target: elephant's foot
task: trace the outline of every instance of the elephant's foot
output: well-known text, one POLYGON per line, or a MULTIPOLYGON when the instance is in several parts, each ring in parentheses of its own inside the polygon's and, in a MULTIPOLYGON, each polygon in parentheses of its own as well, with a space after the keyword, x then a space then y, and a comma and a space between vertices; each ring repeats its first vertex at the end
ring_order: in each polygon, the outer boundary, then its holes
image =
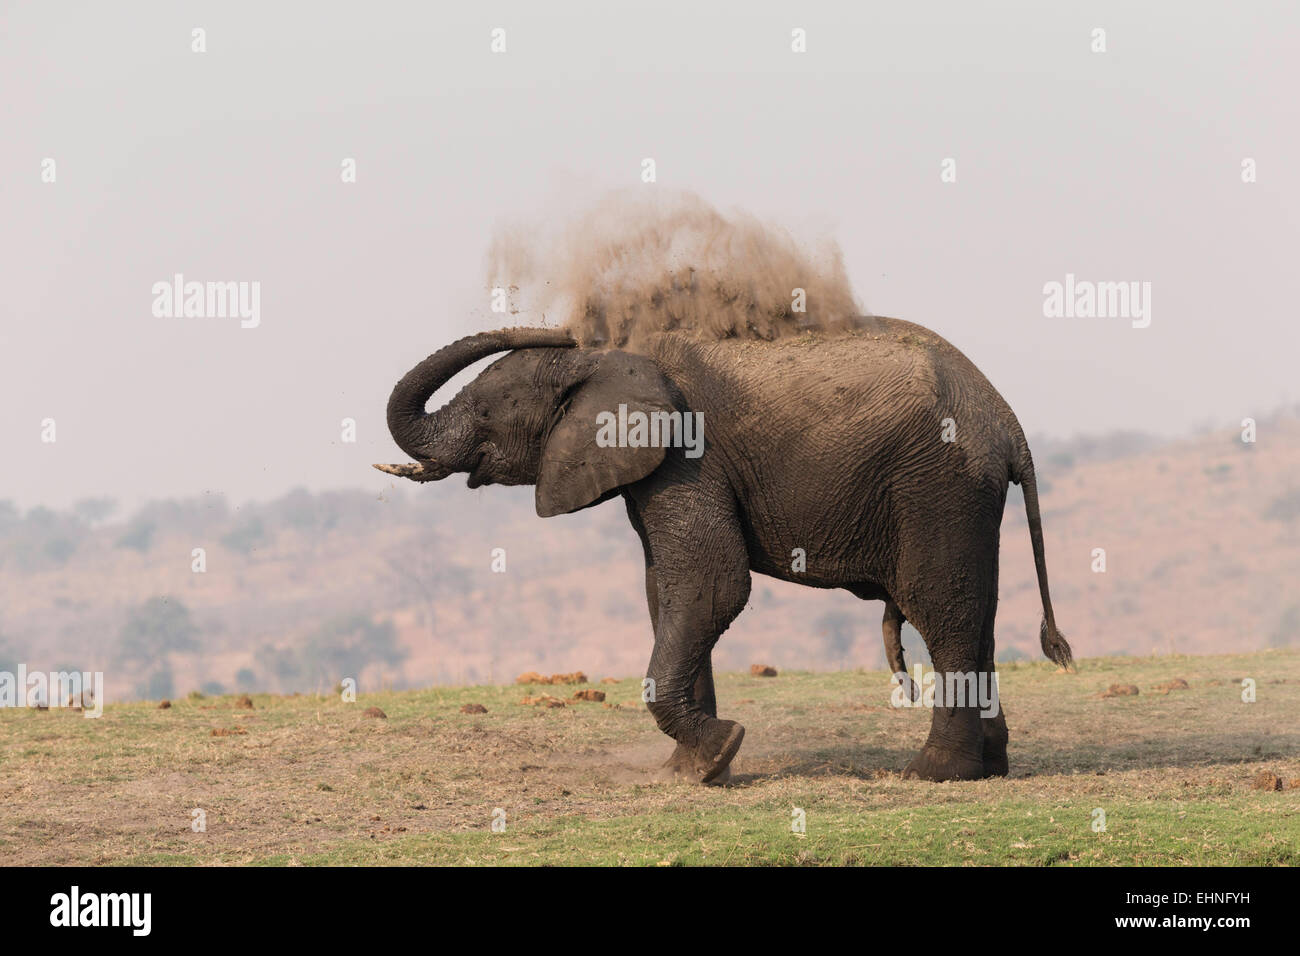
POLYGON ((983 763, 983 777, 1004 777, 1008 775, 1009 769, 1007 757, 1005 751, 1001 756, 990 759, 986 753, 983 763))
POLYGON ((982 759, 968 753, 941 749, 928 743, 908 765, 903 774, 905 779, 921 779, 939 782, 951 780, 973 780, 985 777, 985 765, 982 759))
POLYGON ((671 757, 662 765, 666 777, 705 783, 711 786, 722 786, 729 782, 731 775, 730 766, 724 767, 721 772, 707 781, 701 781, 702 768, 698 765, 698 760, 695 750, 678 743, 671 757))
POLYGON ((701 781, 705 783, 715 782, 725 772, 729 773, 729 764, 741 746, 745 731, 742 725, 734 721, 708 718, 695 751, 698 768, 701 772, 701 781))

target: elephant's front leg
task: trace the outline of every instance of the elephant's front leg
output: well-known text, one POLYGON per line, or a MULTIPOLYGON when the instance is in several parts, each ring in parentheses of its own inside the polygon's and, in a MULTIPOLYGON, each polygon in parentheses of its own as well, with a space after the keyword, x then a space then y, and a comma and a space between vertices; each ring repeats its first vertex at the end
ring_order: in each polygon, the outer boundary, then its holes
POLYGON ((674 759, 684 763, 688 756, 700 781, 708 783, 723 777, 743 738, 744 730, 738 722, 717 719, 710 662, 713 645, 746 603, 750 588, 748 562, 742 533, 733 513, 707 507, 695 497, 673 494, 671 489, 651 499, 640 510, 653 558, 658 609, 655 644, 648 672, 648 706, 660 729, 678 743, 674 759))
MULTIPOLYGON (((694 684, 693 693, 694 699, 708 716, 717 718, 716 694, 710 658, 706 660, 694 684)), ((696 777, 695 750, 681 743, 677 743, 673 753, 663 766, 675 775, 696 777)), ((729 766, 709 782, 715 785, 723 785, 729 781, 731 774, 729 766)))
MULTIPOLYGON (((653 630, 657 629, 659 621, 659 593, 653 553, 640 511, 632 499, 628 497, 626 504, 630 521, 637 533, 643 547, 646 568, 645 579, 647 601, 653 630)), ((706 657, 694 684, 693 693, 694 699, 708 716, 717 718, 717 701, 710 655, 706 657)), ((663 766, 674 775, 685 776, 696 776, 694 749, 678 742, 676 748, 663 766)), ((715 785, 723 785, 729 780, 731 773, 728 766, 709 782, 715 785)))

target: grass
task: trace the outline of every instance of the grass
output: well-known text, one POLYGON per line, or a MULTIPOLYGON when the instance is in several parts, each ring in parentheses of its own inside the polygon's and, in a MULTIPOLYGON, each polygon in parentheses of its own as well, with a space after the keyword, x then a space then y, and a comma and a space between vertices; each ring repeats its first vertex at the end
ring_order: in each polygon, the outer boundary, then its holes
POLYGON ((926 737, 928 712, 890 708, 887 676, 879 672, 787 673, 768 679, 729 673, 718 678, 722 714, 742 721, 749 731, 726 789, 659 781, 656 769, 672 749, 640 704, 637 679, 602 686, 609 705, 572 701, 564 709, 520 706, 523 696, 546 692, 568 698, 573 687, 464 687, 364 695, 353 704, 335 697, 255 695, 253 710, 237 708, 233 697, 192 697, 163 710, 150 703, 111 704, 94 721, 70 710, 0 710, 0 849, 15 864, 272 865, 582 865, 1291 865, 1300 859, 1300 789, 1261 791, 1251 785, 1262 771, 1300 782, 1300 652, 1269 651, 1239 656, 1089 659, 1070 675, 1042 662, 1000 664, 1001 697, 1011 730, 1010 777, 945 785, 902 780, 900 771, 926 737), (1138 685, 1137 697, 1100 697, 1112 682, 1138 685), (1241 701, 1241 679, 1256 680, 1257 701, 1241 701), (1155 687, 1176 677, 1191 686, 1161 694, 1155 687), (487 714, 460 714, 466 702, 487 706, 487 714), (190 827, 197 808, 207 824, 201 833, 190 827), (384 710, 387 720, 362 715, 371 705, 384 710), (212 730, 233 728, 247 732, 213 737, 212 730))

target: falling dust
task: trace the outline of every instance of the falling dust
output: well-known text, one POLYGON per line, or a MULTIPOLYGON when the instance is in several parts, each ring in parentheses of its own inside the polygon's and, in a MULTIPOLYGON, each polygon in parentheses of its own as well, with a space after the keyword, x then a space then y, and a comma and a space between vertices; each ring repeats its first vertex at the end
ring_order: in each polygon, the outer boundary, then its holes
POLYGON ((833 331, 851 326, 862 311, 851 290, 837 243, 825 239, 813 251, 800 246, 787 231, 740 212, 723 214, 692 193, 673 193, 655 198, 615 192, 565 222, 543 227, 515 226, 498 230, 488 253, 489 286, 506 290, 510 311, 570 329, 580 344, 637 347, 659 332, 679 330, 703 339, 742 338, 773 339, 810 330, 833 331), (798 289, 803 289, 802 312, 797 307, 798 289))

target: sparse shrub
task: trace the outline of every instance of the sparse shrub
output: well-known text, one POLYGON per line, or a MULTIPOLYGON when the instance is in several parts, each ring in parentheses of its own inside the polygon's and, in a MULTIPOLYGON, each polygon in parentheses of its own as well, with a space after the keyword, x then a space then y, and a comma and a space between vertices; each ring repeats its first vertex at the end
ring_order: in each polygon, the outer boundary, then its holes
POLYGON ((136 517, 127 527, 123 534, 117 540, 115 545, 119 548, 128 548, 145 554, 150 548, 156 528, 155 524, 151 520, 136 517))
MULTIPOLYGON (((185 605, 173 597, 158 596, 150 599, 131 612, 119 635, 118 655, 122 661, 147 665, 159 660, 169 653, 191 651, 197 648, 197 630, 185 605)), ((165 694, 153 696, 173 697, 171 690, 165 694)))
POLYGON ((1289 490, 1272 501, 1266 510, 1264 516, 1269 519, 1290 522, 1300 518, 1300 486, 1289 490))
POLYGON ((328 621, 309 636, 302 646, 296 648, 265 645, 257 652, 258 665, 273 674, 283 687, 310 687, 322 684, 333 687, 342 676, 355 676, 374 663, 393 667, 405 659, 406 651, 397 644, 395 630, 390 622, 373 622, 368 614, 357 613, 339 616, 328 621))
POLYGON ((116 509, 117 503, 114 499, 107 497, 92 497, 79 500, 74 505, 74 513, 82 520, 88 524, 95 524, 109 517, 116 509))
POLYGON ((151 672, 145 680, 137 686, 137 696, 147 699, 171 699, 174 695, 174 686, 172 672, 170 666, 164 663, 151 672))
POLYGON ((241 554, 248 555, 259 546, 269 542, 262 520, 257 517, 253 517, 243 522, 231 531, 221 537, 221 543, 229 549, 241 554))

